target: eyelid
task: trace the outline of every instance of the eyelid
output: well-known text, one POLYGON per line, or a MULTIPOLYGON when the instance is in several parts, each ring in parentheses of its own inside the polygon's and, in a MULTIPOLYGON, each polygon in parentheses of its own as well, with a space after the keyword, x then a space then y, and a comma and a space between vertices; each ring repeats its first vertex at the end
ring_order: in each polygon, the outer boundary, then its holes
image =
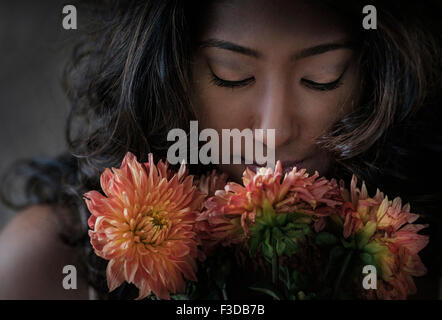
POLYGON ((247 85, 254 81, 255 79, 253 76, 242 80, 234 80, 236 81, 221 79, 223 78, 218 77, 209 65, 209 69, 212 77, 212 83, 219 86, 224 87, 228 87, 233 88, 238 87, 242 87, 247 85))
POLYGON ((320 83, 310 80, 302 78, 301 81, 302 82, 308 87, 312 89, 323 91, 332 90, 338 88, 342 83, 341 81, 348 68, 348 66, 346 66, 344 70, 339 77, 335 80, 330 82, 324 83, 320 83))
MULTIPOLYGON (((213 76, 214 76, 221 80, 235 82, 239 82, 244 80, 246 79, 236 80, 231 80, 223 79, 216 74, 213 69, 211 65, 212 64, 207 63, 209 64, 207 64, 209 69, 213 76)), ((235 71, 237 71, 236 69, 235 71)))
POLYGON ((332 90, 336 88, 341 84, 340 79, 341 81, 341 77, 339 77, 339 78, 331 82, 325 83, 319 83, 306 79, 301 79, 301 80, 307 87, 318 90, 332 90))

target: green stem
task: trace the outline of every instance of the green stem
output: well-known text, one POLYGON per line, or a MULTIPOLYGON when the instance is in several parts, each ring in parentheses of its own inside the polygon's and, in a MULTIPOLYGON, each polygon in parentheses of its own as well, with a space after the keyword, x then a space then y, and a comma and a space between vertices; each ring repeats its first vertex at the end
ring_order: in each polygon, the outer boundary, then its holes
POLYGON ((337 280, 335 286, 333 295, 333 299, 335 299, 337 295, 340 285, 343 276, 347 269, 353 253, 353 250, 350 250, 347 255, 344 261, 343 266, 340 272, 337 280))
POLYGON ((224 300, 228 300, 227 292, 225 286, 222 288, 222 292, 223 298, 224 300))
POLYGON ((276 289, 278 289, 279 277, 279 259, 276 248, 276 242, 273 238, 272 240, 273 253, 272 258, 272 282, 275 286, 276 289))

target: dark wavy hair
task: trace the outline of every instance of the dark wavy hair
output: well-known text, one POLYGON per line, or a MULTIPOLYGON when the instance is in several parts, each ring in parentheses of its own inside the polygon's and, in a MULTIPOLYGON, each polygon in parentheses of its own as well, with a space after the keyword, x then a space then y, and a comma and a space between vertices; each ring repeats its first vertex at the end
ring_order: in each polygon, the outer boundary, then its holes
MULTIPOLYGON (((81 35, 64 73, 64 87, 71 102, 71 107, 66 128, 66 138, 69 151, 54 159, 33 159, 14 164, 13 170, 9 170, 2 180, 2 200, 10 206, 19 209, 38 203, 67 208, 71 218, 64 222, 65 227, 61 233, 64 241, 79 248, 79 260, 84 267, 90 283, 105 297, 107 289, 104 274, 105 262, 93 254, 87 233, 87 219, 89 214, 81 196, 87 191, 100 188, 99 177, 104 168, 118 166, 127 151, 131 151, 141 160, 145 161, 149 152, 153 153, 156 159, 165 158, 169 144, 166 139, 168 130, 175 128, 188 129, 189 121, 195 118, 189 95, 191 88, 191 62, 198 34, 202 27, 207 2, 169 0, 133 1, 99 1, 86 5, 79 4, 79 12, 90 13, 91 22, 81 35), (24 195, 20 199, 14 198, 18 194, 24 195)), ((435 80, 441 75, 440 47, 440 23, 434 12, 439 12, 435 1, 422 1, 412 6, 399 1, 381 2, 374 1, 378 14, 378 30, 363 30, 361 23, 363 2, 358 1, 322 1, 322 6, 339 14, 352 25, 359 53, 360 86, 362 94, 355 110, 338 121, 331 130, 318 140, 318 144, 330 152, 336 161, 333 174, 348 180, 353 172, 371 188, 378 187, 391 196, 401 195, 427 221, 434 222, 431 232, 436 235, 431 240, 439 243, 439 217, 435 216, 437 201, 441 199, 441 187, 430 183, 441 179, 440 161, 442 157, 440 86, 435 80)), ((129 290, 123 286, 112 297, 130 297, 129 290)), ((438 249, 429 249, 428 255, 437 269, 440 261, 430 256, 438 249)), ((197 173, 202 169, 194 166, 192 172, 197 173)))

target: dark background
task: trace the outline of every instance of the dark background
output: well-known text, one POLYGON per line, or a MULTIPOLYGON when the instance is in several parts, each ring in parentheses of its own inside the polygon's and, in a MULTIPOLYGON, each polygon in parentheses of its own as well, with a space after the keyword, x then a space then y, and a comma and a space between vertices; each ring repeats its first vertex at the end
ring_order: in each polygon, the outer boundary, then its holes
MULTIPOLYGON (((53 156, 65 149, 64 136, 65 121, 68 111, 68 105, 61 86, 61 77, 63 65, 68 56, 70 46, 77 30, 64 30, 62 26, 62 8, 66 3, 59 0, 46 0, 44 1, 0 1, 0 52, 1 56, 0 73, 0 170, 2 174, 16 159, 38 156, 53 156)), ((12 216, 13 212, 0 204, 0 230, 12 216)), ((81 15, 78 13, 78 23, 81 24, 81 15)))

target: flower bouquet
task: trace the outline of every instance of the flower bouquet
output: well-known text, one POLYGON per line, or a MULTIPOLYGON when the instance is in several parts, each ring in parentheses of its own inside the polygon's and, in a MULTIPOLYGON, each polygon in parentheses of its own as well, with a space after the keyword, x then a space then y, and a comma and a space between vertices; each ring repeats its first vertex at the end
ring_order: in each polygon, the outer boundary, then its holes
POLYGON ((410 205, 403 205, 400 198, 390 199, 378 190, 371 198, 364 183, 360 186, 354 176, 348 189, 343 181, 330 180, 294 168, 284 175, 279 161, 274 169, 261 167, 256 173, 246 168, 242 184, 227 181, 227 175, 214 172, 198 177, 189 175, 184 163, 176 173, 160 160, 156 165, 150 153, 147 163, 140 163, 133 154, 127 153, 120 168, 105 169, 100 181, 103 194, 97 191, 89 191, 84 197, 91 215, 88 222, 90 240, 96 254, 108 262, 106 274, 109 291, 114 290, 126 281, 139 289, 138 299, 229 299, 250 297, 293 300, 316 299, 405 299, 416 292, 413 277, 425 275, 426 269, 417 253, 428 244, 428 237, 417 233, 427 225, 413 224, 419 216, 410 212, 410 205))

